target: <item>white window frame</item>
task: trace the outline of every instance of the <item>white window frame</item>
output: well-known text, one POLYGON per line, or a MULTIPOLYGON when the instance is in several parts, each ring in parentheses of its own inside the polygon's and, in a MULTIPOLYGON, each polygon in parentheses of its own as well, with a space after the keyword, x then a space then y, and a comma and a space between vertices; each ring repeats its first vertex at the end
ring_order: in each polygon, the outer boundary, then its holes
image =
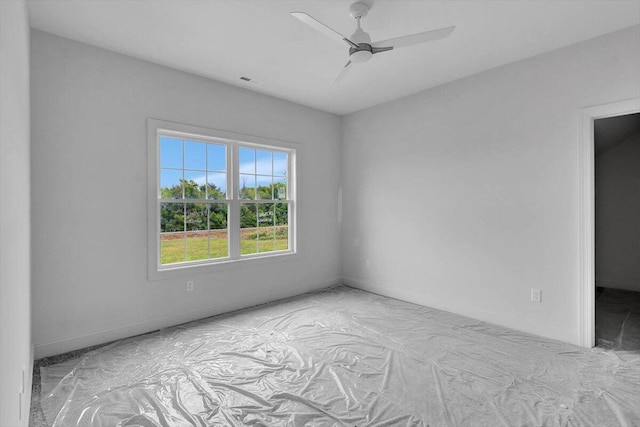
POLYGON ((213 129, 155 119, 148 119, 148 279, 152 280, 201 274, 250 262, 269 262, 290 258, 296 255, 296 211, 296 155, 299 147, 296 143, 213 129), (160 163, 159 142, 160 136, 172 136, 204 142, 223 144, 227 147, 227 198, 222 200, 206 200, 211 203, 226 203, 228 207, 228 222, 229 256, 224 258, 182 262, 168 265, 160 265, 160 163), (240 204, 248 201, 239 199, 239 147, 280 151, 288 153, 287 200, 255 200, 254 203, 287 203, 289 216, 288 249, 275 251, 242 255, 240 248, 240 204))

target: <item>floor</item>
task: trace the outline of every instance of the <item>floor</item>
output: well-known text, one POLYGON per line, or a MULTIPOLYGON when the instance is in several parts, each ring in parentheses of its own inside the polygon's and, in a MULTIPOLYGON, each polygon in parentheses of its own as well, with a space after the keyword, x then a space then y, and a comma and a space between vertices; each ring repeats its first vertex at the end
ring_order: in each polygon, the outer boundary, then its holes
POLYGON ((596 345, 601 348, 617 350, 640 351, 640 292, 636 292, 605 288, 597 288, 596 293, 596 345))
POLYGON ((597 289, 597 349, 584 349, 439 311, 343 287, 224 315, 106 345, 35 361, 30 427, 50 427, 44 414, 59 414, 54 426, 87 425, 86 412, 99 421, 96 425, 113 425, 112 414, 145 412, 144 418, 129 415, 128 421, 136 425, 299 425, 309 420, 332 425, 374 425, 384 421, 391 425, 590 425, 612 422, 618 425, 640 425, 640 410, 630 403, 640 391, 636 380, 640 375, 640 294, 597 289), (94 381, 106 383, 103 388, 86 385, 94 381), (150 363, 159 352, 163 357, 150 363))
POLYGON ((80 357, 93 350, 104 346, 103 344, 74 351, 59 355, 44 358, 34 361, 32 388, 32 396, 31 401, 29 427, 50 427, 49 423, 47 423, 43 413, 40 401, 41 399, 41 368, 68 363, 79 359, 80 357))

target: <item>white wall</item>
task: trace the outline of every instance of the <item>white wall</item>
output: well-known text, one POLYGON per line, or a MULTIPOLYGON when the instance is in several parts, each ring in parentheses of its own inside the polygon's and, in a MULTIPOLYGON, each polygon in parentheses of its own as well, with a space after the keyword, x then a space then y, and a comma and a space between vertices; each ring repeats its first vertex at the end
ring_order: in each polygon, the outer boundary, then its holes
POLYGON ((606 287, 640 292, 640 132, 595 158, 596 220, 595 224, 596 252, 596 285, 606 287))
POLYGON ((343 271, 346 283, 369 290, 572 343, 579 344, 579 192, 578 161, 579 109, 586 107, 640 96, 640 32, 638 26, 488 71, 402 99, 343 117, 343 271), (542 289, 542 303, 530 303, 530 288, 542 289))
POLYGON ((33 315, 36 358, 127 336, 324 287, 340 282, 340 245, 337 212, 340 171, 340 117, 37 31, 32 31, 33 244, 33 315), (299 143, 298 258, 264 264, 246 263, 210 275, 158 281, 147 281, 147 121, 148 117, 299 143), (186 293, 184 281, 195 280, 195 291, 186 293))
POLYGON ((25 1, 0 1, 0 426, 27 426, 31 391, 31 369, 33 360, 31 350, 30 267, 30 133, 29 94, 29 22, 25 1))

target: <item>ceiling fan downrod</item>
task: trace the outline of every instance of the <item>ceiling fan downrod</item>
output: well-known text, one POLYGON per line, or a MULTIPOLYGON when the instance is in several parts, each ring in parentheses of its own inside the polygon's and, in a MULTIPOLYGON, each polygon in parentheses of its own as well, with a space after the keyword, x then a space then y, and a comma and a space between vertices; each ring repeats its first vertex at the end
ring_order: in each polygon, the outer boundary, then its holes
POLYGON ((370 7, 366 4, 361 2, 355 2, 350 7, 350 15, 357 21, 357 28, 350 38, 351 41, 357 45, 357 47, 353 46, 349 49, 349 58, 351 62, 360 63, 369 61, 373 55, 373 51, 369 34, 362 30, 361 25, 361 19, 367 16, 370 7))

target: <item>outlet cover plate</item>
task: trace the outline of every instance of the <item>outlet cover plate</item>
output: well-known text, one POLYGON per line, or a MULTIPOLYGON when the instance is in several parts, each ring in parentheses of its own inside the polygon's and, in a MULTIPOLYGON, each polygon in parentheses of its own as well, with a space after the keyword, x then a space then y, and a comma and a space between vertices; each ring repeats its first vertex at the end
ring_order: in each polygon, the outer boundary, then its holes
POLYGON ((533 302, 540 303, 541 301, 541 289, 531 288, 531 301, 533 302))

